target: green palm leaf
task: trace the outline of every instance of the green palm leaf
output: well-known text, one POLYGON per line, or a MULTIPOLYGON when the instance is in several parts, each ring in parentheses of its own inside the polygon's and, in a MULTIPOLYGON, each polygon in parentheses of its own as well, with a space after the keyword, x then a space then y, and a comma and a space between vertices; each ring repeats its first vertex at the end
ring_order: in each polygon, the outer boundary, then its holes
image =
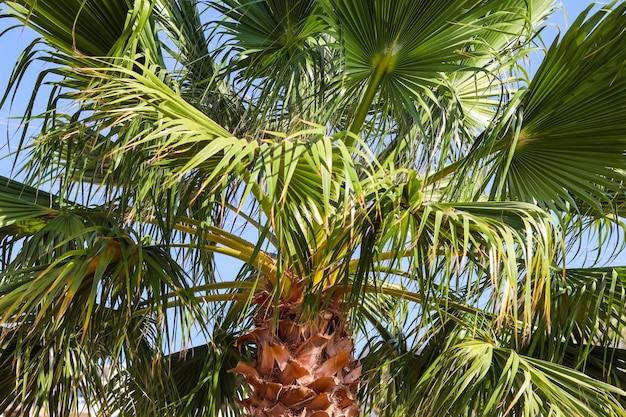
POLYGON ((626 36, 621 29, 625 23, 624 5, 618 5, 612 10, 607 6, 584 20, 590 9, 581 15, 559 42, 553 44, 524 96, 519 113, 519 133, 511 134, 504 149, 497 157, 499 167, 493 178, 502 185, 501 194, 507 198, 536 202, 565 212, 577 207, 598 215, 611 206, 623 183, 626 108, 622 99, 626 91, 626 78, 624 74, 626 36))
POLYGON ((48 193, 23 185, 4 177, 0 177, 0 216, 0 232, 4 235, 17 232, 17 234, 25 233, 30 234, 34 233, 41 229, 46 223, 45 219, 49 219, 58 215, 58 203, 55 197, 48 193))

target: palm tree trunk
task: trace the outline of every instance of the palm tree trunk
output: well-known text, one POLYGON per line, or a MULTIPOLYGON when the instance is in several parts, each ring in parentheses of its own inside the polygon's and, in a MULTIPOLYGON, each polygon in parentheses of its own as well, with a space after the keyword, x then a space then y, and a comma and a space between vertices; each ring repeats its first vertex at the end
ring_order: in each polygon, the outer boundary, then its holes
POLYGON ((250 387, 250 396, 240 402, 252 417, 355 417, 359 415, 355 395, 360 382, 361 366, 353 356, 354 347, 339 302, 333 301, 312 320, 303 321, 301 312, 302 298, 301 291, 292 291, 292 295, 277 302, 266 292, 257 294, 255 301, 261 308, 255 320, 255 328, 238 338, 237 345, 248 343, 256 345, 256 353, 251 365, 240 362, 232 371, 241 374, 250 387))

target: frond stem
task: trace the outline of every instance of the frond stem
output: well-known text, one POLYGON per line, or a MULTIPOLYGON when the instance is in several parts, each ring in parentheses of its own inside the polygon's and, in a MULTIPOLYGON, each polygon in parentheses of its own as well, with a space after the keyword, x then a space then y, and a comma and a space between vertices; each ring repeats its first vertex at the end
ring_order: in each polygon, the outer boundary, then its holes
MULTIPOLYGON (((357 135, 361 132, 363 124, 369 112, 372 103, 381 83, 383 76, 390 71, 394 63, 395 46, 393 47, 389 47, 384 55, 375 67, 373 74, 370 77, 364 95, 360 102, 353 120, 348 130, 352 135, 357 135)), ((356 139, 352 136, 347 135, 345 139, 346 146, 351 147, 355 145, 356 139)))

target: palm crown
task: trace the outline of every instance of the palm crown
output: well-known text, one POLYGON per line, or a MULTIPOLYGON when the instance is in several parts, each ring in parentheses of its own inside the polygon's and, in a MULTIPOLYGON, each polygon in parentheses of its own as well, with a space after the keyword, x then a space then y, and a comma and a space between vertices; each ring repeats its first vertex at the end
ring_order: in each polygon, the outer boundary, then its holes
POLYGON ((4 178, 0 193, 3 270, 0 276, 0 392, 0 410, 45 408, 51 415, 68 415, 80 394, 103 415, 238 415, 244 409, 252 416, 440 415, 626 415, 623 394, 625 352, 618 347, 625 318, 626 270, 620 267, 570 267, 567 257, 591 235, 599 236, 598 253, 622 225, 626 136, 626 5, 617 2, 586 10, 551 47, 531 80, 522 64, 539 42, 538 29, 554 7, 548 0, 393 0, 227 0, 207 3, 185 0, 124 0, 55 2, 22 0, 7 2, 6 19, 17 19, 40 33, 17 63, 3 102, 7 102, 34 61, 45 61, 20 132, 21 180, 4 178), (35 114, 46 81, 51 87, 45 113, 35 114), (229 272, 225 256, 242 262, 239 273, 229 272))

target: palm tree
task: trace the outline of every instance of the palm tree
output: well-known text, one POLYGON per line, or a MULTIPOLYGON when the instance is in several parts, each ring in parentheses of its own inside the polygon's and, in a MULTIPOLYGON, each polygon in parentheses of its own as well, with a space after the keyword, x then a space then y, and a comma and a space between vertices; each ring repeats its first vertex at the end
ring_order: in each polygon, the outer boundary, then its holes
POLYGON ((587 8, 549 48, 534 76, 523 67, 530 54, 541 49, 541 25, 555 7, 549 0, 229 0, 202 2, 195 0, 6 0, 3 19, 33 28, 40 36, 22 53, 0 104, 10 103, 35 64, 38 77, 19 129, 14 178, 3 178, 0 193, 1 272, 0 277, 0 412, 45 410, 49 415, 71 415, 82 395, 93 412, 103 415, 314 416, 626 416, 626 351, 619 347, 626 318, 626 267, 604 267, 599 262, 623 231, 626 173, 626 5, 622 2, 587 8), (595 260, 572 268, 573 255, 584 253, 590 239, 596 239, 595 260))

